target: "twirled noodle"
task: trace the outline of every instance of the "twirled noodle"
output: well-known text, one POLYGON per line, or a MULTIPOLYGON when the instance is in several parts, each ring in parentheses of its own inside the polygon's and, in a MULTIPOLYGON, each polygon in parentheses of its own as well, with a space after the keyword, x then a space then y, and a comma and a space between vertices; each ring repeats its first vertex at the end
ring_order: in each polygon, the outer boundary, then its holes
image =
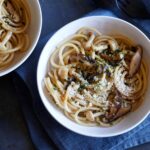
POLYGON ((29 44, 28 36, 26 33, 26 31, 29 25, 30 21, 29 7, 28 6, 25 0, 0 0, 0 43, 0 69, 2 69, 9 65, 12 61, 14 58, 15 52, 20 51, 26 51, 29 44))
POLYGON ((107 127, 116 124, 129 112, 136 109, 140 105, 147 87, 147 80, 148 72, 146 64, 143 60, 137 73, 133 77, 129 76, 129 72, 130 66, 131 61, 136 52, 132 49, 136 49, 136 46, 131 40, 124 36, 120 35, 109 36, 107 35, 103 35, 98 31, 96 29, 83 27, 77 33, 72 36, 63 43, 60 44, 52 54, 50 58, 50 63, 48 76, 44 80, 47 90, 54 100, 57 105, 62 109, 67 117, 73 120, 82 125, 93 126, 98 126, 96 125, 107 127))

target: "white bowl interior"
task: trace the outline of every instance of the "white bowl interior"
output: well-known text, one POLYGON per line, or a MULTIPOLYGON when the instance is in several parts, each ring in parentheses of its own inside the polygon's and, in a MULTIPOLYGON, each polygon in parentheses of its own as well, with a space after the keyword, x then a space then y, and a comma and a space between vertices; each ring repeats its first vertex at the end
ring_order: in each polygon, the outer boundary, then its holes
POLYGON ((41 12, 40 5, 38 1, 39 0, 26 0, 29 6, 31 17, 31 20, 29 28, 27 32, 29 34, 29 38, 30 44, 27 51, 19 53, 17 53, 16 52, 15 57, 9 66, 4 69, 0 70, 0 76, 1 76, 5 75, 14 70, 24 62, 30 55, 34 49, 37 43, 41 32, 42 22, 42 17, 41 12))
MULTIPOLYGON (((146 93, 145 99, 141 106, 134 112, 131 113, 126 117, 118 124, 114 126, 108 128, 98 127, 88 127, 80 125, 74 122, 67 118, 59 108, 55 105, 50 97, 44 87, 43 80, 47 73, 48 69, 48 64, 49 58, 56 46, 58 44, 64 39, 73 34, 80 28, 86 26, 95 28, 104 34, 122 34, 128 37, 134 41, 134 42, 143 46, 144 52, 144 59, 146 59, 148 64, 150 63, 150 52, 149 48, 150 46, 150 42, 148 39, 140 30, 128 23, 119 19, 104 16, 102 17, 98 16, 94 16, 92 17, 88 17, 77 20, 69 24, 68 24, 56 32, 53 37, 49 40, 44 49, 40 57, 38 66, 37 75, 37 82, 40 95, 43 102, 46 108, 51 115, 61 124, 71 130, 78 133, 89 136, 98 137, 105 137, 117 135, 124 133, 130 130, 136 126, 144 120, 149 113, 150 107, 150 103, 149 99, 150 95, 150 77, 149 75, 148 84, 148 89, 146 93)), ((149 65, 149 69, 150 69, 150 65, 149 65)))

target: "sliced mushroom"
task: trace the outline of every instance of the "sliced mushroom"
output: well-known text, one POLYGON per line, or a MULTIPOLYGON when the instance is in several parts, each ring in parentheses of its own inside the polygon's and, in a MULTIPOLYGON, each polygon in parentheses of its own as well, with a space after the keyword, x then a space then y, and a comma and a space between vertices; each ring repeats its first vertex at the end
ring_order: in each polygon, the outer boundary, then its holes
POLYGON ((114 98, 114 102, 112 103, 115 104, 111 106, 109 110, 109 111, 105 116, 107 120, 107 122, 111 122, 125 115, 129 112, 131 111, 132 107, 130 104, 125 105, 127 106, 122 106, 123 102, 122 104, 123 100, 122 102, 122 96, 117 89, 116 91, 115 89, 115 94, 116 94, 114 98))
POLYGON ((91 111, 87 111, 86 114, 86 119, 90 121, 94 121, 95 119, 93 113, 91 111))
POLYGON ((132 108, 131 105, 128 105, 127 107, 121 107, 119 109, 115 108, 112 113, 106 116, 106 119, 108 119, 108 122, 111 122, 125 115, 131 111, 131 108, 132 108), (112 114, 113 113, 113 114, 112 114))
POLYGON ((100 54, 100 56, 104 59, 108 61, 112 61, 112 58, 109 56, 105 54, 100 54))
POLYGON ((9 0, 10 1, 6 1, 5 6, 6 9, 11 16, 14 22, 20 22, 20 17, 18 13, 16 11, 11 1, 9 0))
POLYGON ((117 113, 118 109, 117 107, 111 107, 110 110, 110 112, 106 114, 105 118, 106 116, 106 119, 110 120, 109 121, 114 119, 115 114, 117 113))
POLYGON ((87 56, 82 54, 78 54, 77 58, 78 56, 78 60, 81 64, 82 62, 85 66, 92 67, 93 65, 91 64, 94 64, 96 62, 95 59, 94 60, 91 56, 87 56))
POLYGON ((141 46, 137 46, 136 48, 136 52, 132 58, 131 61, 129 69, 129 76, 132 77, 137 73, 140 67, 142 58, 143 51, 141 46))
POLYGON ((116 41, 112 40, 109 40, 109 44, 112 51, 113 50, 114 51, 118 49, 118 43, 117 45, 116 41))
POLYGON ((69 72, 68 68, 61 68, 58 70, 58 74, 61 80, 63 81, 68 79, 68 70, 69 72))
POLYGON ((110 106, 109 112, 110 113, 106 114, 106 120, 107 118, 109 122, 113 120, 114 120, 115 117, 117 112, 118 112, 121 107, 121 103, 120 98, 116 97, 119 99, 114 103, 112 104, 114 105, 110 106))
POLYGON ((80 53, 81 54, 74 54, 69 58, 69 62, 73 63, 74 62, 79 62, 83 63, 86 62, 90 63, 90 59, 93 60, 95 59, 91 59, 93 58, 91 56, 89 60, 89 56, 84 55, 80 53))
POLYGON ((120 63, 121 59, 121 58, 119 54, 113 54, 110 56, 106 54, 100 54, 100 56, 104 59, 109 62, 110 66, 112 63, 112 67, 114 63, 114 66, 118 64, 119 61, 120 63))
POLYGON ((101 44, 97 45, 92 45, 92 48, 96 51, 100 52, 100 53, 107 49, 108 49, 108 45, 106 44, 101 44))
POLYGON ((114 118, 115 119, 116 119, 125 115, 131 111, 131 105, 126 106, 128 107, 121 107, 116 114, 114 118))
POLYGON ((79 56, 81 60, 87 61, 91 63, 95 63, 95 59, 94 59, 90 56, 82 55, 84 54, 80 54, 77 56, 79 56))

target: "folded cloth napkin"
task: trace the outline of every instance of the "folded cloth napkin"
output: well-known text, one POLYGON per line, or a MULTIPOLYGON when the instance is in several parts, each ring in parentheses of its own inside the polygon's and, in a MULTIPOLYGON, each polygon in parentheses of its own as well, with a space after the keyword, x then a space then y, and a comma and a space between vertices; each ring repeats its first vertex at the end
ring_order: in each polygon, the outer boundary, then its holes
MULTIPOLYGON (((68 11, 69 8, 61 7, 62 4, 60 4, 56 11, 59 10, 63 12, 57 15, 49 9, 50 5, 55 8, 54 3, 50 3, 50 1, 46 0, 47 1, 41 0, 41 4, 43 12, 43 18, 44 20, 42 34, 38 44, 33 53, 30 57, 20 68, 16 70, 17 75, 16 73, 13 77, 13 79, 19 99, 29 132, 31 136, 33 142, 36 148, 40 150, 58 149, 65 150, 69 150, 73 149, 82 150, 86 149, 88 150, 92 149, 97 150, 101 149, 104 150, 116 150, 126 149, 150 141, 150 131, 149 127, 150 123, 150 116, 142 123, 137 127, 131 131, 122 135, 114 137, 106 138, 94 138, 82 136, 78 134, 72 132, 62 126, 54 120, 46 110, 43 105, 39 96, 36 83, 36 71, 38 59, 43 47, 47 41, 52 35, 55 29, 66 23, 71 20, 82 16, 86 12, 91 9, 93 9, 94 5, 91 1, 87 1, 91 7, 86 7, 86 11, 83 11, 83 5, 86 5, 82 2, 78 5, 81 7, 76 7, 77 3, 72 4, 73 11, 71 12, 68 11), (54 15, 53 19, 50 18, 52 17, 47 15, 54 15), (73 17, 72 13, 77 14, 73 17), (54 26, 55 22, 57 23, 57 26, 54 26), (74 9, 75 6, 78 10, 74 9), (52 22, 53 28, 51 25, 52 22), (60 18, 57 17, 60 16, 60 18)), ((149 23, 150 25, 150 20, 133 20, 125 16, 119 12, 115 8, 110 11, 102 9, 99 9, 88 14, 87 16, 96 15, 105 15, 123 18, 143 28, 148 35, 150 32, 149 23)))

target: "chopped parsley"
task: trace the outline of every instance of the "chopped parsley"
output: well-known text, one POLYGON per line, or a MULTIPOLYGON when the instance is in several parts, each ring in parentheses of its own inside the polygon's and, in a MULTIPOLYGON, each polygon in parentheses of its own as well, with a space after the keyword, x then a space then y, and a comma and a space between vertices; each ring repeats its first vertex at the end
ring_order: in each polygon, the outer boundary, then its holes
POLYGON ((113 52, 118 53, 122 52, 121 51, 120 49, 117 49, 113 52))
POLYGON ((80 92, 85 89, 88 84, 89 83, 84 83, 86 84, 81 84, 79 88, 78 87, 78 92, 80 92))

